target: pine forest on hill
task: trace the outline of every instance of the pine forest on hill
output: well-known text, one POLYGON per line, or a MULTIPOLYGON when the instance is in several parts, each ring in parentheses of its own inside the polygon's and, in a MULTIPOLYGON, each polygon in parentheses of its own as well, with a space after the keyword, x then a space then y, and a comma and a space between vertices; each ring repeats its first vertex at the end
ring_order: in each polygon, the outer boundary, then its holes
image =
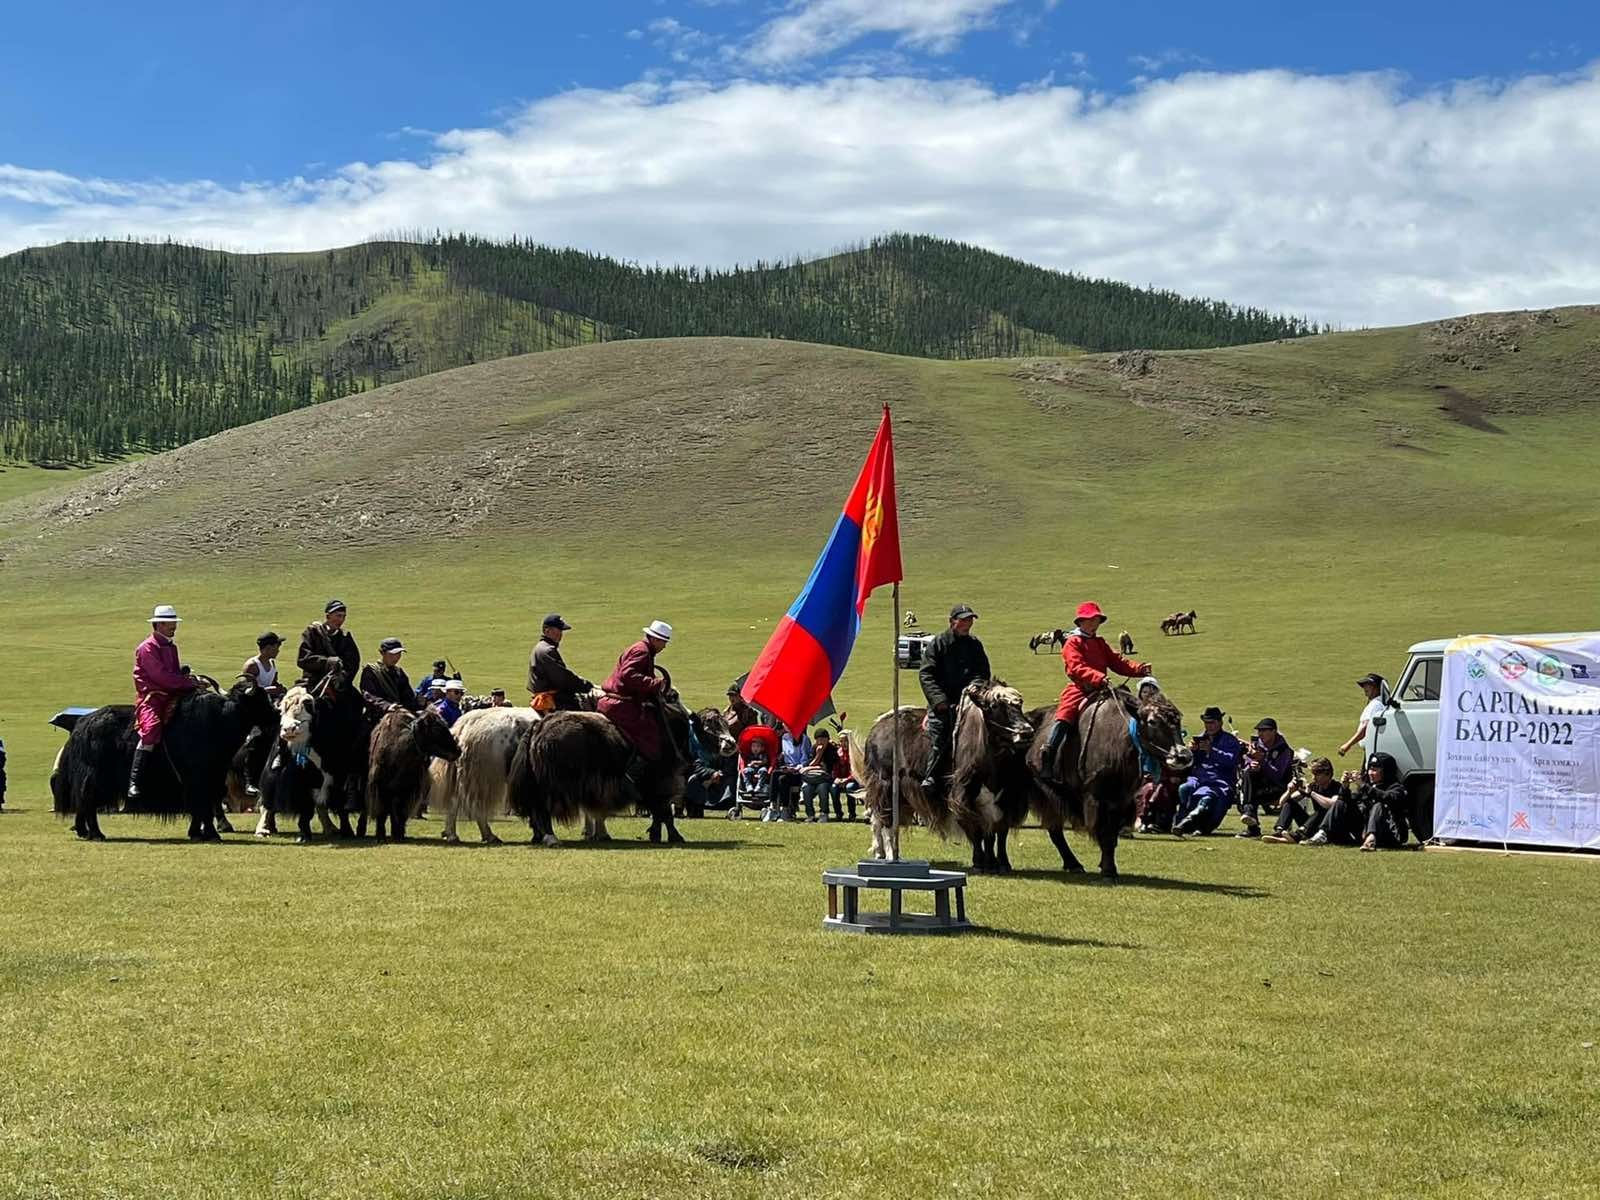
POLYGON ((83 462, 136 450, 157 451, 276 414, 415 376, 505 356, 623 338, 710 336, 771 337, 930 358, 961 359, 1105 350, 1206 348, 1296 337, 1319 331, 1303 319, 1051 271, 967 245, 921 236, 893 235, 830 258, 720 270, 644 267, 578 251, 465 236, 367 243, 342 249, 298 254, 238 255, 174 244, 99 241, 25 250, 0 259, 0 461, 83 462))

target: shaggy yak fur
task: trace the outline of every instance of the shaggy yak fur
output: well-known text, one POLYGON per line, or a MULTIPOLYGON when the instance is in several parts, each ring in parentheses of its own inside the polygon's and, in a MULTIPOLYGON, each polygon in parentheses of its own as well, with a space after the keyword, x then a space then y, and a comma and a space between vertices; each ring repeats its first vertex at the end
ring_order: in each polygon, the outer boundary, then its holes
MULTIPOLYGON (((558 711, 550 714, 525 734, 512 763, 509 787, 514 812, 531 824, 534 842, 555 846, 554 823, 569 824, 583 818, 587 840, 610 840, 603 822, 627 809, 635 798, 626 781, 626 771, 635 754, 630 740, 600 713, 558 711)), ((684 842, 674 823, 673 806, 680 799, 693 758, 689 744, 689 713, 678 703, 663 703, 662 711, 667 729, 664 757, 645 766, 637 791, 651 817, 649 841, 660 841, 664 830, 669 843, 684 842)))
POLYGON ((255 833, 262 838, 276 831, 275 814, 284 813, 297 817, 301 841, 309 838, 311 817, 314 810, 326 834, 336 832, 329 815, 330 808, 339 815, 338 836, 356 837, 349 824, 349 812, 360 812, 362 833, 366 823, 365 799, 368 733, 363 702, 356 690, 344 681, 341 672, 332 672, 317 693, 300 686, 292 687, 279 703, 281 726, 276 749, 260 779, 261 813, 255 833))
MULTIPOLYGON (((713 706, 691 712, 689 719, 694 741, 705 755, 713 760, 712 770, 727 770, 737 754, 737 742, 725 713, 713 706)), ((696 773, 702 769, 700 760, 689 763, 689 776, 684 793, 674 807, 674 815, 698 818, 704 816, 705 786, 695 780, 696 773)))
POLYGON ((898 857, 898 843, 891 846, 894 739, 900 739, 901 800, 925 824, 947 839, 959 830, 971 844, 973 870, 1011 870, 1006 845, 1009 830, 1020 823, 1028 811, 1030 786, 1026 755, 1035 730, 1024 714, 1021 694, 998 679, 970 683, 961 696, 954 716, 952 780, 943 797, 937 800, 925 794, 919 782, 928 751, 924 708, 905 708, 877 719, 868 735, 863 753, 852 750, 853 767, 865 784, 866 806, 872 829, 871 853, 874 858, 898 857))
POLYGON ((1027 715, 1038 728, 1027 756, 1033 783, 1031 806, 1062 858, 1063 871, 1080 873, 1084 868, 1065 841, 1063 827, 1090 831, 1100 846, 1100 872, 1107 877, 1116 877, 1115 851, 1121 830, 1132 821, 1136 795, 1142 779, 1140 757, 1129 731, 1130 717, 1137 722, 1139 738, 1147 753, 1175 770, 1186 769, 1187 748, 1182 746, 1182 714, 1161 692, 1152 692, 1141 702, 1121 688, 1092 695, 1079 714, 1076 733, 1062 746, 1049 775, 1041 771, 1042 753, 1056 722, 1054 707, 1037 708, 1027 715))
POLYGON ((263 729, 268 737, 275 736, 278 716, 267 693, 249 680, 240 679, 226 694, 198 690, 180 698, 164 731, 161 745, 150 760, 146 783, 133 807, 125 799, 137 736, 131 705, 106 706, 82 718, 72 730, 51 781, 56 812, 74 815, 74 832, 82 839, 103 840, 97 812, 118 811, 174 818, 186 813, 190 816, 188 835, 192 840, 215 840, 220 836, 214 819, 225 790, 230 763, 253 729, 263 729))
POLYGON ((464 714, 451 729, 460 747, 460 756, 452 761, 437 759, 430 765, 429 809, 443 815, 443 839, 452 843, 461 841, 457 832, 458 817, 476 822, 483 843, 499 843, 489 821, 510 813, 508 782, 513 759, 522 740, 541 717, 530 707, 505 707, 482 708, 464 714))
POLYGON ((387 823, 395 841, 404 841, 407 821, 413 816, 427 787, 429 761, 434 757, 451 763, 461 756, 461 748, 439 712, 429 707, 417 715, 398 708, 387 712, 373 729, 369 745, 366 815, 374 821, 376 837, 384 839, 387 823))

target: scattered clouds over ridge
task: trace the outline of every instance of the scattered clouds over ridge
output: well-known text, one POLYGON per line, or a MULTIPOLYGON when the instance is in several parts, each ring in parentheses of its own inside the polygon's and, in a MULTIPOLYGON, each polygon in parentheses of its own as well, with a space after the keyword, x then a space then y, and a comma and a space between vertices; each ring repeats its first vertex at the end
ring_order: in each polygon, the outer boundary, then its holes
MULTIPOLYGON (((1600 69, 1414 93, 1398 76, 1198 72, 1146 83, 1119 98, 1047 83, 1007 92, 979 82, 870 77, 726 82, 653 81, 615 90, 577 90, 533 102, 505 125, 433 134, 426 160, 350 164, 328 174, 259 184, 103 180, 0 164, 0 250, 86 236, 169 237, 241 250, 307 249, 348 243, 386 232, 440 228, 535 238, 648 261, 714 263, 828 250, 894 228, 965 239, 1042 264, 1287 310, 1351 325, 1425 319, 1468 310, 1600 301, 1600 69)), ((1001 7, 951 0, 942 10, 957 30, 1001 7)), ((938 45, 931 24, 915 35, 938 45)))

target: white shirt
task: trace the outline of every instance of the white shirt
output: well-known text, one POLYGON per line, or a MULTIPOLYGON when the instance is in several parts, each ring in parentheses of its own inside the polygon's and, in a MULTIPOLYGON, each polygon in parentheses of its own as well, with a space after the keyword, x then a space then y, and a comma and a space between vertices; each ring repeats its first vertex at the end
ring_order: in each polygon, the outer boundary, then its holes
POLYGON ((258 654, 247 661, 246 666, 254 664, 257 670, 256 679, 258 686, 265 688, 269 688, 275 684, 277 679, 277 667, 276 660, 263 661, 258 654))
POLYGON ((1362 712, 1360 720, 1366 726, 1362 744, 1367 753, 1371 753, 1373 742, 1378 731, 1373 723, 1373 719, 1384 715, 1387 708, 1381 694, 1367 703, 1362 712))

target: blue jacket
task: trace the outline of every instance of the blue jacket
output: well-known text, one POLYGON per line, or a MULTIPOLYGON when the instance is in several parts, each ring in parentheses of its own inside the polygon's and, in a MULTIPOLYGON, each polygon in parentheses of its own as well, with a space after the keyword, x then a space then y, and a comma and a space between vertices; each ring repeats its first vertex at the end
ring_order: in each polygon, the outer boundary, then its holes
POLYGON ((433 705, 442 717, 448 727, 452 727, 462 715, 462 710, 447 697, 433 705))
POLYGON ((1211 748, 1197 757, 1191 772, 1191 777, 1199 786, 1230 794, 1235 786, 1242 752, 1242 745, 1234 735, 1224 730, 1219 732, 1213 740, 1211 748))

